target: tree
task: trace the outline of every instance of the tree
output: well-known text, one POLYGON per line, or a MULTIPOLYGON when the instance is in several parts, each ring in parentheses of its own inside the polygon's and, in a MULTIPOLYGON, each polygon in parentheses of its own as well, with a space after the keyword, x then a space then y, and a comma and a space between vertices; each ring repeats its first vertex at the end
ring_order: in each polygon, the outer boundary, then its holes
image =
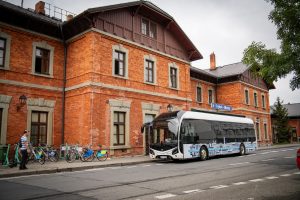
POLYGON ((281 52, 279 53, 274 49, 267 49, 263 43, 259 42, 254 42, 250 45, 244 50, 244 55, 242 60, 244 64, 250 65, 252 72, 258 76, 262 77, 266 81, 271 84, 279 78, 285 77, 288 73, 293 73, 292 81, 291 79, 290 84, 290 88, 293 90, 300 88, 300 0, 265 0, 271 3, 274 7, 274 8, 269 15, 269 19, 277 26, 277 37, 281 40, 281 44, 280 48, 281 52))
POLYGON ((288 123, 288 110, 281 104, 283 104, 283 100, 282 102, 278 96, 277 99, 272 109, 275 120, 274 119, 275 130, 277 134, 277 138, 279 143, 285 143, 290 141, 290 137, 291 137, 290 133, 290 129, 288 123))

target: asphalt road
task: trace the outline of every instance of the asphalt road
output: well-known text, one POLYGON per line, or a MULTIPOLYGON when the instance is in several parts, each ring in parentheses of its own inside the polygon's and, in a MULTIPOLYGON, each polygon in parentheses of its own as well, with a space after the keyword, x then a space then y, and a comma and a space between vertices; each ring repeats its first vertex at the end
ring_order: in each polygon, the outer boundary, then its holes
POLYGON ((217 200, 221 199, 270 200, 300 200, 300 171, 296 166, 296 147, 260 151, 244 156, 231 156, 214 158, 203 162, 199 161, 169 162, 158 162, 128 166, 103 168, 74 172, 68 172, 45 175, 37 175, 0 179, 0 199, 51 199, 55 200, 64 199, 107 199, 111 200, 120 199, 145 200, 156 199, 168 199, 172 200, 185 199, 189 200, 196 199, 217 200))

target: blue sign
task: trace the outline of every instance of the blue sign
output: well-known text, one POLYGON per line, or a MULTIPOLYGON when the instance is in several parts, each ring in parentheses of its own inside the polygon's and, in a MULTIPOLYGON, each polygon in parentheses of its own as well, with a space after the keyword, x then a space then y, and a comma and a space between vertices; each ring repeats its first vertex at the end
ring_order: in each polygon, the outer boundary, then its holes
POLYGON ((221 110, 232 111, 232 107, 230 106, 222 105, 224 104, 211 103, 211 108, 213 108, 217 110, 221 110))

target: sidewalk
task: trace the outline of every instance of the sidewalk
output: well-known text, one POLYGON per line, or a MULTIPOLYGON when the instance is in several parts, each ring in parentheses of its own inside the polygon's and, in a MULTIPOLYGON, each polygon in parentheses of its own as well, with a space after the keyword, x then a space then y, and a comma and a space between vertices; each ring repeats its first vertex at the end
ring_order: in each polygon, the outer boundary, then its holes
MULTIPOLYGON (((78 160, 72 163, 68 163, 64 160, 62 160, 55 162, 46 161, 44 165, 40 165, 39 163, 27 164, 28 170, 19 170, 19 167, 12 167, 14 168, 4 167, 0 166, 0 178, 11 177, 39 174, 45 174, 61 172, 65 172, 78 171, 88 169, 100 168, 116 166, 134 165, 136 164, 152 162, 154 161, 148 156, 127 156, 129 157, 115 158, 111 158, 105 161, 101 161, 95 160, 91 162, 82 162, 78 160)), ((293 147, 300 148, 300 143, 296 144, 275 145, 263 147, 259 147, 258 151, 263 150, 282 148, 291 148, 293 147)))

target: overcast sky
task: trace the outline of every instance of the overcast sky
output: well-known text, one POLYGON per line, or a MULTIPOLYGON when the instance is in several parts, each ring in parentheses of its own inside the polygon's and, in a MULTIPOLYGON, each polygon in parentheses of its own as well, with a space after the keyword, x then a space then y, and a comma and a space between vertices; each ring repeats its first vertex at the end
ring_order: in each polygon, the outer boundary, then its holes
MULTIPOLYGON (((156 5, 168 13, 174 18, 197 48, 200 51, 204 58, 198 61, 193 62, 192 65, 203 69, 209 68, 209 56, 213 51, 216 55, 216 60, 217 66, 227 65, 233 63, 240 62, 242 58, 244 49, 253 41, 262 42, 269 48, 274 48, 279 50, 280 43, 277 39, 276 28, 272 22, 267 18, 272 9, 271 5, 263 0, 148 0, 156 5)), ((120 3, 128 2, 131 0, 44 0, 46 2, 74 13, 79 14, 89 8, 97 7, 120 3)), ((276 90, 270 90, 270 104, 273 105, 278 95, 286 103, 300 103, 300 90, 291 91, 289 87, 290 76, 275 83, 276 90)), ((35 3, 39 0, 24 0, 24 8, 34 8, 35 3)), ((21 5, 21 0, 5 0, 14 4, 21 5)))

